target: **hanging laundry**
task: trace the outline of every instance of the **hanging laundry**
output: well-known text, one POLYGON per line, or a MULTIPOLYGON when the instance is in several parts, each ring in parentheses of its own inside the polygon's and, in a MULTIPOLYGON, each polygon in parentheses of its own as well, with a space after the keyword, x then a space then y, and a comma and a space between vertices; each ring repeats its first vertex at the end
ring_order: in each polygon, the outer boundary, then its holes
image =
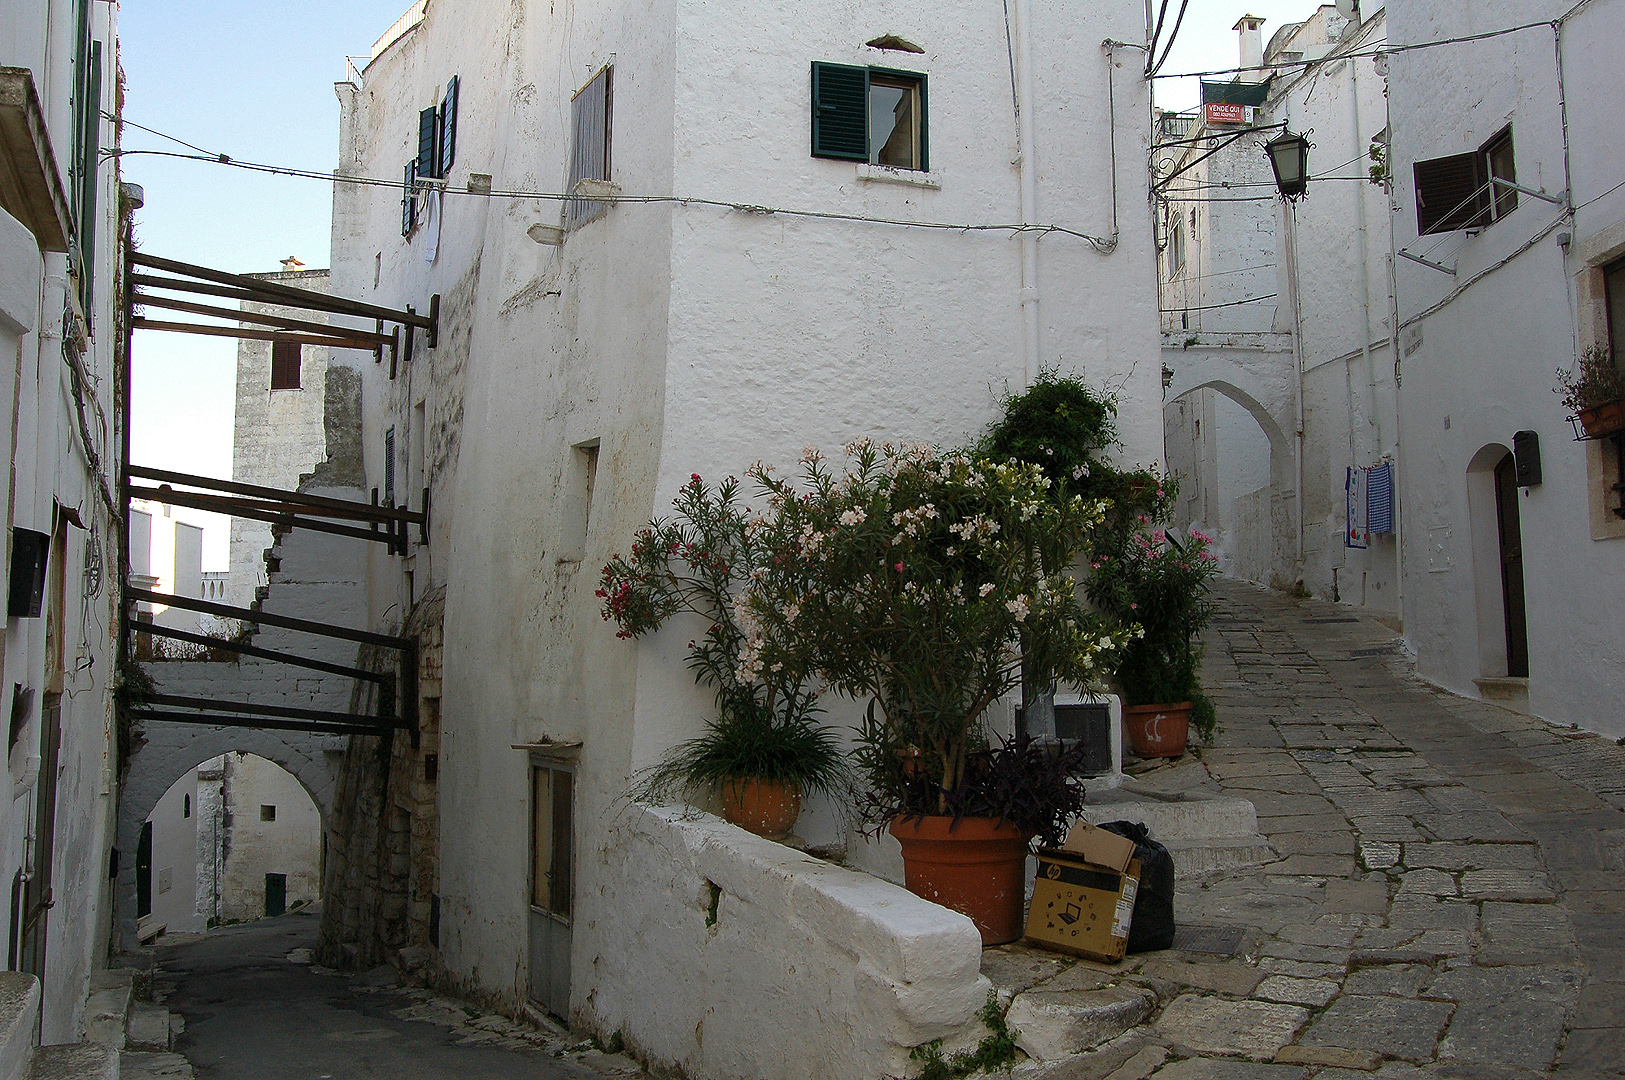
POLYGON ((1393 532, 1394 525, 1393 468, 1391 463, 1384 462, 1369 469, 1367 485, 1367 521, 1370 534, 1388 534, 1393 532))
POLYGON ((1366 469, 1350 466, 1346 473, 1346 496, 1347 522, 1344 537, 1345 547, 1363 549, 1368 547, 1370 534, 1368 519, 1369 508, 1367 498, 1368 473, 1366 469))

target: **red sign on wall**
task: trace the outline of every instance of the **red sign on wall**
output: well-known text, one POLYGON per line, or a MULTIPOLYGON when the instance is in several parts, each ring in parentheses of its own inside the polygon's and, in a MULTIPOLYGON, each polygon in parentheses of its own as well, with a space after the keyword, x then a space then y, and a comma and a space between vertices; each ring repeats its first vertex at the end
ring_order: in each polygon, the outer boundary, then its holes
POLYGON ((1206 123, 1217 125, 1222 124, 1243 124, 1246 120, 1245 112, 1246 107, 1240 104, 1218 103, 1209 103, 1204 106, 1206 123))

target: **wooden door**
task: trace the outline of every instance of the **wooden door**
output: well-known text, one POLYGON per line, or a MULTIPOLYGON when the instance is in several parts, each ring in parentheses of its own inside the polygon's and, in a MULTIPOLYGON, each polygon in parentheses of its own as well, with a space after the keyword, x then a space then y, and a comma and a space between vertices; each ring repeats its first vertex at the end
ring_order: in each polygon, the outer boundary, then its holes
POLYGON ((1507 659, 1507 676, 1512 677, 1528 677, 1528 654, 1519 496, 1516 480, 1514 455, 1508 453, 1495 468, 1495 484, 1507 659))
POLYGON ((529 909, 530 930, 529 979, 530 998, 551 1014, 569 1020, 571 926, 573 910, 573 772, 567 767, 550 763, 534 763, 531 770, 532 802, 531 829, 532 867, 529 909))

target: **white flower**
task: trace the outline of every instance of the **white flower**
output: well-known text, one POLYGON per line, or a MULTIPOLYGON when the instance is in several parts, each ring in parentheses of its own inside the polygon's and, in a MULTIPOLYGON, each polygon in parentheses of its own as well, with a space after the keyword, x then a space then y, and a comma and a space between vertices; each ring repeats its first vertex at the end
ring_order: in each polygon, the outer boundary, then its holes
POLYGON ((1020 594, 1014 599, 1006 603, 1006 607, 1014 616, 1018 622, 1022 622, 1030 611, 1025 594, 1020 594))
POLYGON ((839 520, 843 525, 854 526, 862 524, 866 519, 866 514, 862 509, 856 508, 852 508, 842 513, 839 520))
POLYGON ((979 596, 985 598, 995 591, 996 587, 993 583, 984 583, 979 590, 979 596))

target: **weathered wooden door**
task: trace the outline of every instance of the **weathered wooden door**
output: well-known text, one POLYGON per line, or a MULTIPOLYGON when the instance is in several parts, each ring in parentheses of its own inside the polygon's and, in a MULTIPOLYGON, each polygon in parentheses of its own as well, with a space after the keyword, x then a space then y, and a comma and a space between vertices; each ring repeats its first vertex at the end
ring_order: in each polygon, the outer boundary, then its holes
POLYGON ((265 898, 264 913, 266 917, 276 917, 284 913, 286 909, 286 875, 278 873, 266 873, 265 878, 265 898))
POLYGON ((573 908, 573 771, 557 763, 533 762, 531 770, 531 851, 529 983, 530 998, 548 1012, 568 1021, 569 1014, 571 925, 573 908))
POLYGON ((1507 676, 1512 677, 1527 677, 1529 672, 1520 515, 1514 456, 1508 453, 1495 468, 1495 479, 1499 548, 1503 589, 1503 599, 1507 662, 1507 676))

